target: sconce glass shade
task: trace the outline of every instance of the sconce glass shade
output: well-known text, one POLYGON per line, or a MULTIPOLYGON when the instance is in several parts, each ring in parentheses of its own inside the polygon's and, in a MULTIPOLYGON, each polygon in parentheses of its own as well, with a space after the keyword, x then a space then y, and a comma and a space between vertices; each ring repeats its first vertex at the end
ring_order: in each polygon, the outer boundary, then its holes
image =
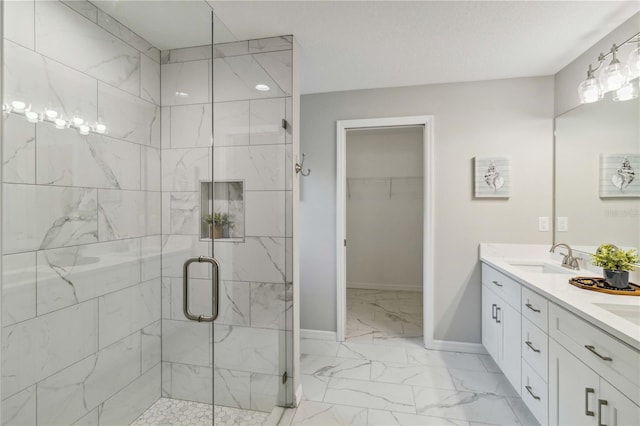
POLYGON ((625 82, 625 76, 624 76, 621 64, 615 59, 611 64, 603 69, 600 75, 600 83, 603 93, 606 93, 617 90, 623 86, 625 82))
POLYGON ((25 113, 26 118, 29 123, 37 123, 39 120, 39 115, 35 112, 31 111, 29 111, 25 113))
POLYGON ((53 121, 58 117, 58 113, 54 110, 48 109, 45 110, 45 115, 49 120, 53 121))
POLYGON ((615 92, 613 96, 613 101, 625 101, 634 99, 638 98, 638 89, 637 85, 633 84, 633 82, 628 82, 615 92))
POLYGON ((84 124, 80 125, 78 129, 79 129, 79 133, 82 135, 88 135, 90 131, 90 127, 87 125, 84 124))
POLYGON ((64 119, 58 118, 59 119, 55 119, 54 124, 55 122, 55 128, 60 130, 65 129, 66 125, 67 127, 67 123, 64 119))
POLYGON ((17 112, 22 113, 25 111, 26 105, 24 102, 20 101, 12 101, 11 104, 12 108, 17 112))
POLYGON ((627 63, 628 71, 628 79, 631 80, 640 77, 640 43, 629 55, 627 63))
POLYGON ((590 103, 596 102, 602 99, 603 93, 601 90, 599 82, 593 77, 590 77, 585 80, 579 85, 578 90, 580 101, 581 104, 590 103))

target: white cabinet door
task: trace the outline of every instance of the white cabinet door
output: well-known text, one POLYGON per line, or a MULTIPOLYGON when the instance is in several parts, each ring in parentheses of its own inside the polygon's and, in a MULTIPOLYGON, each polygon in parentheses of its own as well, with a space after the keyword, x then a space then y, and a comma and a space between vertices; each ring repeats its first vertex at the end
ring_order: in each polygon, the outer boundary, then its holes
POLYGON ((498 322, 502 329, 501 349, 500 358, 500 367, 505 375, 520 395, 521 388, 521 314, 515 309, 504 302, 500 301, 497 311, 498 322))
POLYGON ((597 425, 599 385, 599 376, 555 341, 550 338, 549 351, 549 424, 562 426, 569 425, 597 425))
POLYGON ((598 399, 598 416, 600 425, 613 426, 619 426, 640 425, 640 408, 605 380, 600 377, 600 391, 598 399))
POLYGON ((500 324, 497 323, 496 318, 498 303, 498 298, 493 291, 489 290, 487 286, 483 285, 482 290, 482 343, 497 364, 500 362, 499 356, 500 352, 500 343, 501 335, 500 324))

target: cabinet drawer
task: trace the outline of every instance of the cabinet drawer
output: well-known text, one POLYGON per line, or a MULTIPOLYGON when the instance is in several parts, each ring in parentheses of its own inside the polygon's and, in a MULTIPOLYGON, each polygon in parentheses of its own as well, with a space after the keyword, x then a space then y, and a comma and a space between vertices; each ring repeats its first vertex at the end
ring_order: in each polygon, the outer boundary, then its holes
POLYGON ((640 405, 640 352, 562 308, 550 302, 549 307, 549 335, 606 380, 612 383, 635 403, 640 405))
POLYGON ((500 272, 490 266, 483 264, 482 267, 482 283, 486 285, 496 292, 501 298, 512 306, 520 313, 521 295, 521 286, 519 283, 500 272))
POLYGON ((546 382, 540 378, 536 372, 526 362, 522 362, 522 391, 521 393, 523 401, 527 406, 542 426, 548 424, 548 387, 546 382))
POLYGON ((522 357, 546 383, 548 374, 548 336, 527 319, 522 317, 522 357))
POLYGON ((524 316, 546 333, 548 330, 548 303, 547 299, 528 289, 523 287, 522 290, 522 305, 521 310, 524 316))

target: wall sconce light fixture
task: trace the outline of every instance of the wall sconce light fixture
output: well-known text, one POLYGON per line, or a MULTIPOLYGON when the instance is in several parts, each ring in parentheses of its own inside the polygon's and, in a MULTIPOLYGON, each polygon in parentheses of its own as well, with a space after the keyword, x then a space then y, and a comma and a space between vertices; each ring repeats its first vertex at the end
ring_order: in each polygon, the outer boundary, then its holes
POLYGON ((620 44, 614 44, 609 52, 605 54, 601 53, 598 57, 598 64, 594 69, 590 63, 587 72, 587 77, 578 87, 578 92, 581 104, 596 102, 604 98, 605 93, 613 92, 612 99, 615 101, 625 101, 638 98, 638 88, 640 73, 640 33, 637 33, 620 44), (635 44, 634 48, 628 57, 627 63, 624 67, 617 57, 617 54, 620 47, 635 44), (610 63, 602 69, 606 59, 610 54, 612 58, 610 63), (602 68, 598 79, 594 74, 602 68))
POLYGON ((74 128, 82 135, 86 136, 92 131, 98 134, 107 134, 107 126, 103 123, 97 122, 91 127, 83 118, 76 115, 70 120, 66 120, 56 111, 52 109, 46 108, 42 114, 31 110, 32 106, 22 101, 14 101, 2 104, 2 113, 6 116, 10 114, 23 115, 29 123, 49 122, 53 124, 56 129, 61 129, 74 128))

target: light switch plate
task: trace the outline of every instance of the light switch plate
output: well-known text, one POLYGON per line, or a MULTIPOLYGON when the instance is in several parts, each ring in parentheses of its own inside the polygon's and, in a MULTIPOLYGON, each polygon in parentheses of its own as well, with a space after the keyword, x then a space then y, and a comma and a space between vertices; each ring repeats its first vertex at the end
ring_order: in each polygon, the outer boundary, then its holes
POLYGON ((541 232, 545 232, 549 231, 549 217, 539 217, 538 220, 538 230, 541 232))
POLYGON ((557 231, 560 232, 568 232, 568 217, 557 217, 557 231))

